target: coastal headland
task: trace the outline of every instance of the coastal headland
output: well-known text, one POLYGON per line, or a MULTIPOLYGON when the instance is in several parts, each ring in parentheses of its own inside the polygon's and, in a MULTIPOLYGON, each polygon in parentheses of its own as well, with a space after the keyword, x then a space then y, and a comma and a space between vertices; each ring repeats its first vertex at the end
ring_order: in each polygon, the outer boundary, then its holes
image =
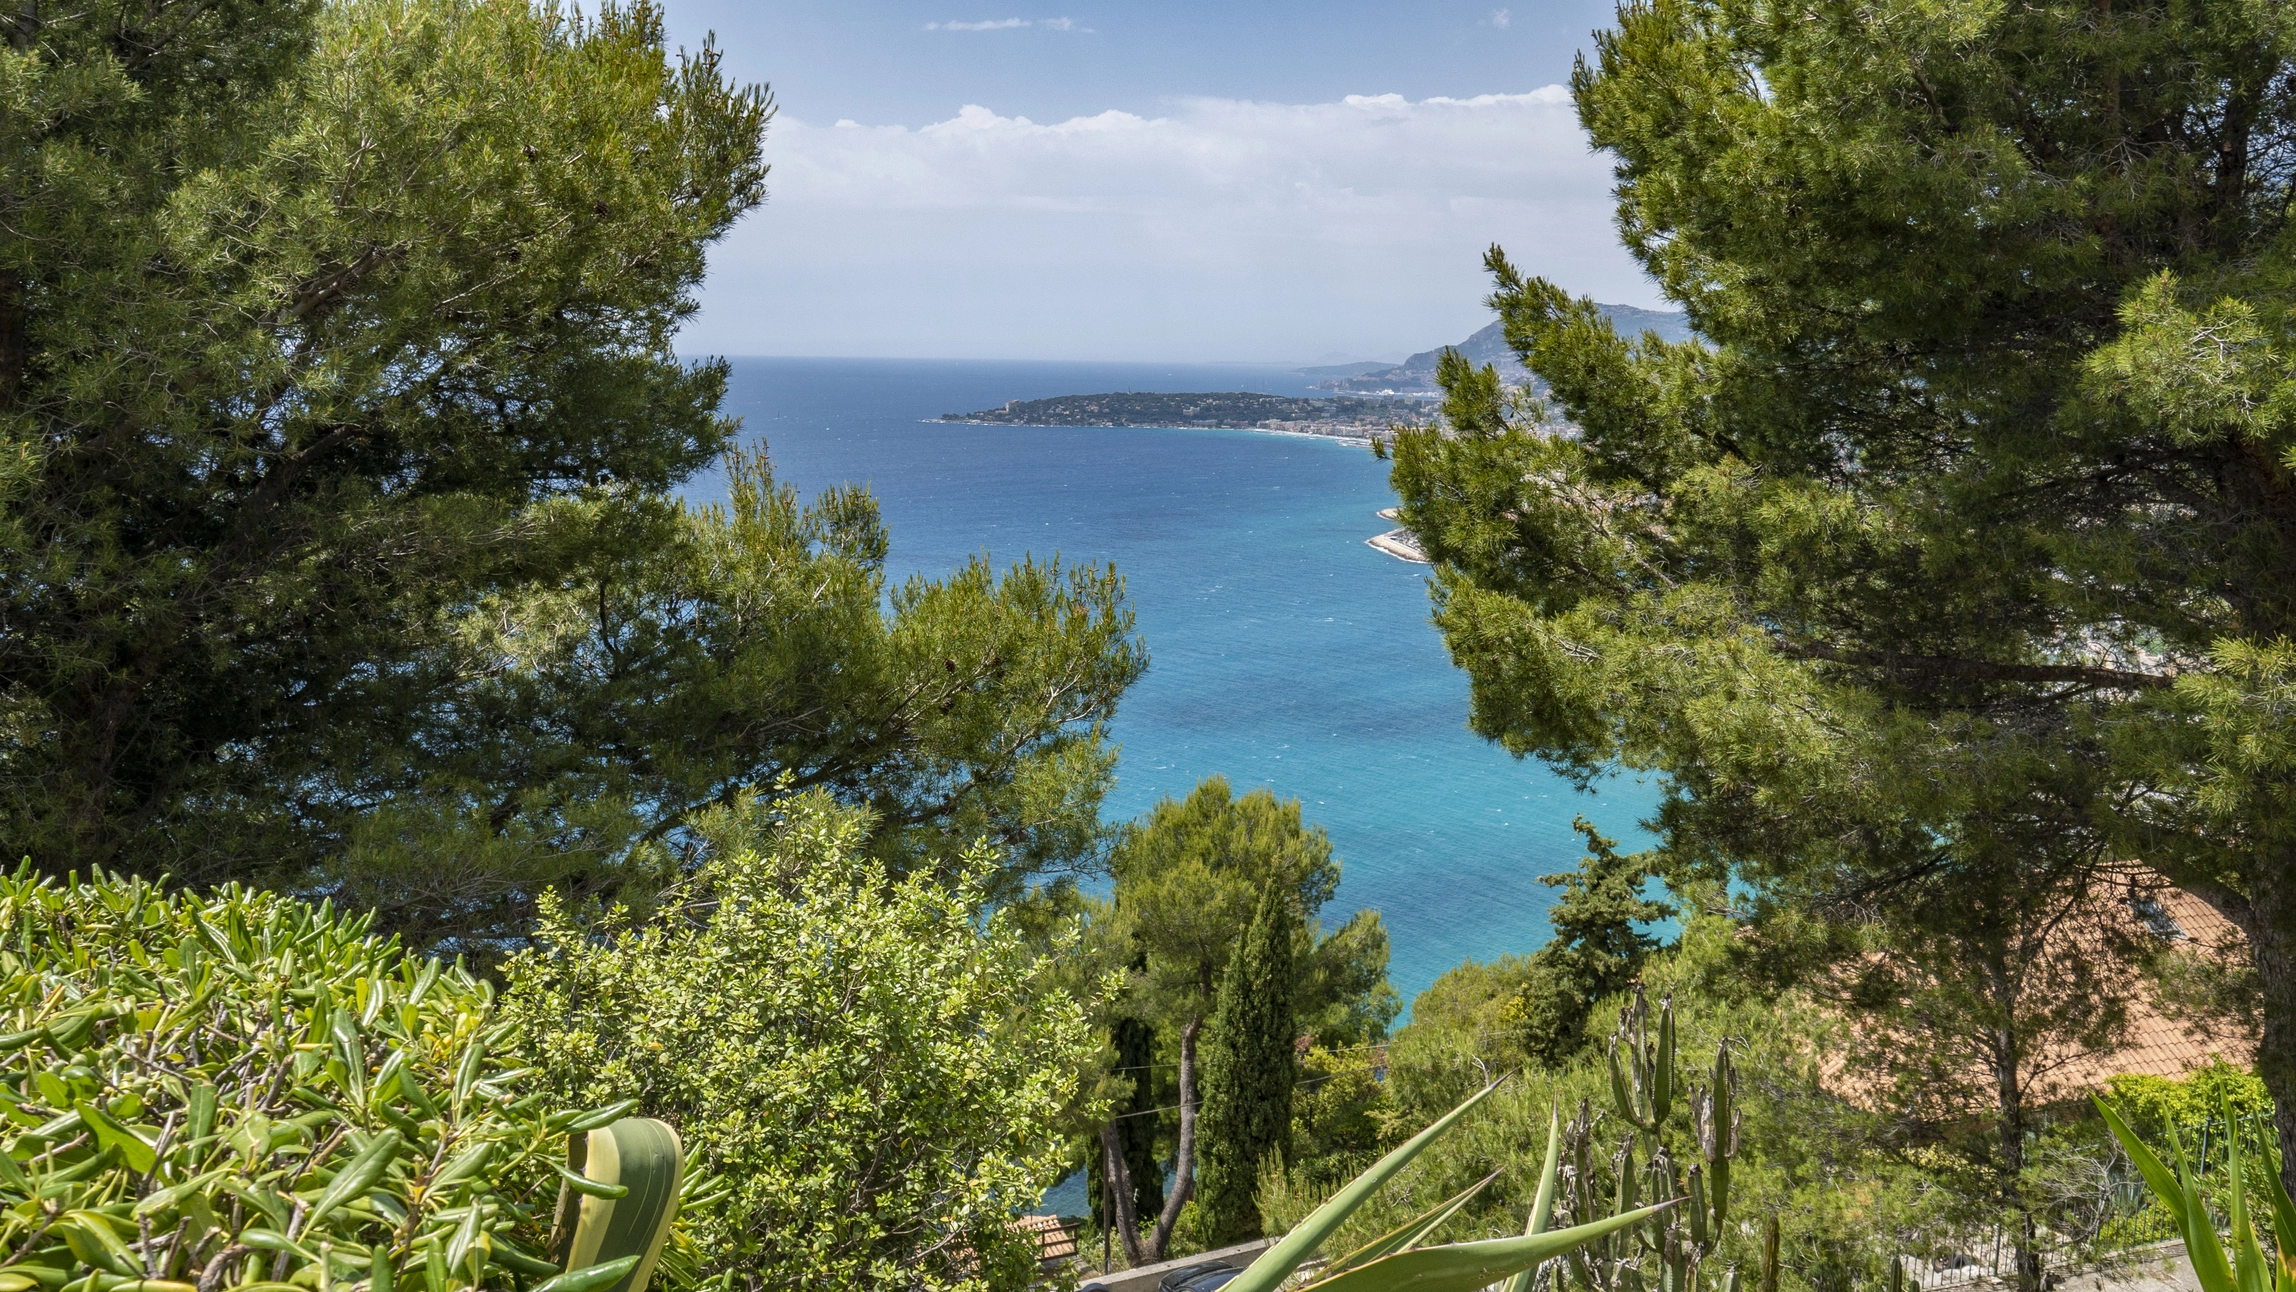
POLYGON ((1423 424, 1427 411, 1422 401, 1361 397, 1290 397, 1251 392, 1182 393, 1120 392, 1010 401, 999 409, 943 414, 942 421, 966 424, 1080 427, 1165 427, 1199 429, 1239 429, 1319 436, 1359 442, 1388 438, 1395 426, 1423 424))

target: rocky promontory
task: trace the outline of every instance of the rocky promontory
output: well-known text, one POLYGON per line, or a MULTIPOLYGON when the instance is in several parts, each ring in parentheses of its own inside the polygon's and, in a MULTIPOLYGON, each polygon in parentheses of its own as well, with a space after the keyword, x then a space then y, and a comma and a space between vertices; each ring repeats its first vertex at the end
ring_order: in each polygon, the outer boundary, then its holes
POLYGON ((1160 427, 1257 430, 1361 440, 1385 437, 1394 425, 1423 423, 1431 410, 1421 401, 1355 397, 1290 397, 1251 392, 1185 393, 1120 392, 1010 401, 999 409, 944 414, 942 420, 956 423, 1078 427, 1160 427))

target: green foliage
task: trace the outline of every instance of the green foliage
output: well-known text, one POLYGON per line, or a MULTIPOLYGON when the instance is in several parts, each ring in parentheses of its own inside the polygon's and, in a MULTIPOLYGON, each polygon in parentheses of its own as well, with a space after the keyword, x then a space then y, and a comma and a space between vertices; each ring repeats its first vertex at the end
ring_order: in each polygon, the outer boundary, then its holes
POLYGON ((166 1, 44 14, 37 34, 0 54, 12 235, 0 251, 0 409, 7 721, 0 759, 8 833, 48 868, 99 861, 206 881, 305 850, 366 787, 340 783, 337 754, 351 744, 411 752, 422 698, 455 675, 438 650, 445 620, 495 590, 557 578, 570 546, 530 509, 541 498, 663 490, 709 461, 726 439, 722 365, 682 365, 670 341, 704 269, 704 247, 763 197, 766 92, 725 82, 714 50, 671 57, 654 8, 608 6, 593 19, 516 0, 166 1))
POLYGON ((1196 1114, 1204 1097, 1197 1081, 1198 1043, 1232 953, 1267 892, 1278 892, 1295 912, 1292 1019, 1328 1042, 1379 1037, 1400 1006, 1385 979, 1388 945, 1376 913, 1362 913, 1326 935, 1313 917, 1337 886, 1340 871, 1323 830, 1303 824, 1298 801, 1280 802, 1264 787, 1237 798, 1225 779, 1212 776, 1182 800, 1165 800, 1125 832, 1110 857, 1115 893, 1104 938, 1138 956, 1121 1011, 1154 1022, 1169 1043, 1178 1081, 1171 1153, 1176 1167, 1144 1255, 1159 1260, 1197 1183, 1196 1114))
POLYGON ((1118 915, 1148 959, 1147 984, 1168 1020, 1208 1018, 1218 983, 1241 930, 1250 924, 1264 891, 1281 888, 1305 919, 1311 919, 1336 890, 1340 870, 1321 827, 1303 826, 1298 801, 1280 802, 1264 787, 1236 798, 1225 778, 1210 777, 1182 800, 1164 800, 1127 833, 1110 858, 1118 915))
POLYGON ((688 859, 693 814, 744 794, 821 785, 876 814, 872 850, 893 872, 956 870, 964 841, 995 838, 1006 861, 998 897, 1098 857, 1097 805, 1114 760, 1099 731, 1144 663, 1113 575, 1030 562, 887 586, 881 520, 864 491, 838 488, 805 507, 753 456, 727 460, 728 503, 700 508, 670 497, 732 442, 723 363, 684 364, 672 346, 713 241, 763 197, 766 91, 727 82, 714 48, 673 54, 648 0, 584 15, 536 0, 161 0, 43 17, 38 38, 0 54, 11 230, 0 271, 0 826, 50 874, 95 863, 197 883, 244 878, 380 911, 383 928, 490 957, 524 933, 537 891, 646 895, 688 859))
POLYGON ((1291 1135, 1282 1170, 1274 1173, 1275 1188, 1289 1190, 1295 1182, 1303 1192, 1319 1196, 1354 1175, 1395 1141, 1394 1115, 1382 1069, 1385 1060, 1378 1047, 1358 1046, 1336 1051, 1319 1046, 1311 1048, 1300 1060, 1301 1084, 1294 1093, 1291 1135))
POLYGON ((1253 919, 1222 975, 1205 1050, 1205 1092, 1200 1127, 1201 1170, 1196 1194, 1208 1240, 1214 1245, 1254 1235, 1260 1227, 1254 1197, 1264 1162, 1287 1149, 1293 1120, 1293 1093, 1299 1070, 1295 1046, 1298 1034, 1293 1011, 1296 973, 1293 958, 1297 923, 1288 894, 1271 885, 1263 894, 1253 919))
POLYGON ((342 765, 364 767, 392 790, 351 824, 347 854, 296 878, 438 933, 515 933, 540 887, 644 896, 691 858, 694 815, 743 795, 822 787, 871 811, 870 853, 892 873, 954 876, 964 842, 989 837, 1001 847, 990 896, 1009 901, 1028 882, 1098 855, 1097 805, 1114 772, 1100 726, 1145 665, 1119 581, 1109 572, 1024 562, 1001 575, 976 559, 945 580, 886 586, 886 536, 874 501, 857 489, 834 489, 805 506, 759 456, 729 455, 725 505, 632 507, 612 500, 561 501, 536 511, 583 548, 562 582, 486 599, 451 626, 468 666, 459 685, 441 693, 420 760, 386 749, 345 748, 342 765))
POLYGON ((1029 951, 1005 914, 984 911, 981 885, 991 861, 976 853, 951 890, 922 877, 895 880, 866 856, 867 822, 816 792, 769 805, 750 804, 696 823, 714 843, 704 866, 645 921, 610 912, 590 922, 556 899, 548 903, 536 947, 512 960, 505 1014, 521 1027, 545 1088, 628 1098, 679 1129, 712 1186, 693 1185, 683 1221, 697 1248, 697 1280, 735 1271, 780 1288, 828 1288, 895 1279, 931 1288, 1008 1287, 1033 1271, 1033 1247, 1005 1225, 1060 1174, 1058 1123, 1093 1047, 1081 1003, 1058 987, 1051 962, 1029 951))
POLYGON ((2273 1104, 2261 1080, 2252 1073, 2220 1062, 2192 1071, 2180 1079, 2138 1074, 2124 1074, 2108 1079, 2105 1097, 2119 1117, 2139 1134, 2158 1140, 2226 1114, 2243 1117, 2272 1112, 2273 1104))
POLYGON ((1354 913, 1338 927, 1326 930, 1319 921, 1302 921, 1295 928, 1297 945, 1294 956, 1297 987, 1294 1012, 1301 1033, 1331 1047, 1365 1046, 1383 1038, 1401 1007, 1399 996, 1387 979, 1391 945, 1379 911, 1365 908, 1354 913))
MULTIPOLYGON (((1566 434, 1501 396, 1495 373, 1445 363, 1447 433, 1405 433, 1393 447, 1403 516, 1437 563, 1438 620, 1474 684, 1475 729, 1584 779, 1623 763, 1662 778, 1663 867, 1749 892, 1763 916, 1787 910, 1880 930, 1947 999, 1977 1002, 1984 974, 2012 983, 1981 1002, 1990 1020, 2039 1018, 2024 1034, 2072 1043, 2112 1033, 2117 970, 2085 983, 2035 950, 2057 911, 2108 896, 2138 857, 2213 904, 2263 946, 2296 925, 2283 641, 2296 640, 2291 339, 2296 39, 2283 4, 1960 0, 1878 6, 1835 0, 1786 7, 1661 0, 1626 5, 1572 83, 1581 121, 1616 162, 1624 241, 1701 334, 1689 344, 1619 338, 1591 303, 1489 257, 1509 342, 1547 383, 1566 434)), ((2265 1075, 2296 1119, 2296 970, 2261 952, 2265 1075)), ((2035 1056, 1995 1053, 2000 1174, 2015 1174, 2035 1056)))
POLYGON ((491 1288, 527 1285, 556 1271, 542 1260, 567 1132, 612 1120, 619 1108, 585 1114, 535 1095, 488 986, 455 968, 403 959, 394 943, 368 935, 370 921, 230 887, 202 898, 123 878, 60 885, 22 873, 0 882, 1 974, 0 1107, 14 1127, 0 1160, 0 1230, 10 1288, 123 1285, 158 1292, 221 1286, 307 1289, 333 1286, 491 1288))
POLYGON ((1520 1029, 1527 1058, 1550 1067, 1567 1059, 1587 1042, 1586 1021, 1596 1001, 1624 990, 1635 981, 1658 938, 1641 927, 1673 916, 1671 905, 1644 897, 1643 884, 1651 877, 1646 856, 1620 857, 1615 842, 1602 836, 1583 817, 1573 822, 1590 848, 1577 873, 1541 876, 1541 882, 1564 890, 1548 913, 1555 936, 1530 959, 1529 972, 1508 1007, 1506 1023, 1520 1029))

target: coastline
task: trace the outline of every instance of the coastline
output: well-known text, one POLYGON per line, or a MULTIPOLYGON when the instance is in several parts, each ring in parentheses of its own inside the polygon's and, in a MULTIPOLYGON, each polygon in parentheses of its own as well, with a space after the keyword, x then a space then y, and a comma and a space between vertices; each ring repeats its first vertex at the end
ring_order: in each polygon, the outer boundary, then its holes
MULTIPOLYGON (((1110 429, 1227 430, 1328 440, 1357 447, 1369 447, 1378 436, 1364 431, 1363 427, 1333 424, 1293 423, 1251 425, 1195 426, 1154 423, 1101 423, 1092 425, 1110 429)), ((1028 423, 997 420, 940 417, 920 419, 924 424, 1006 427, 1041 429, 1080 429, 1077 423, 1028 423)))

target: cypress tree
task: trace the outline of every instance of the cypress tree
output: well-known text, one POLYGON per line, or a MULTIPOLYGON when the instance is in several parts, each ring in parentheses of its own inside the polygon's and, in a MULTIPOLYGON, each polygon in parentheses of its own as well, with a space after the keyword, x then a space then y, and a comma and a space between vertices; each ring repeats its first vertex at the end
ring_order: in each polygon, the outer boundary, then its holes
POLYGON ((1259 1169, 1270 1153, 1280 1153, 1288 1143, 1296 1068, 1293 1000, 1296 984, 1294 952, 1296 918, 1286 894, 1272 883, 1263 891, 1254 918, 1221 979, 1205 1051, 1205 1093, 1200 1125, 1201 1169, 1197 1199, 1205 1233, 1215 1242, 1251 1236, 1260 1226, 1255 1197, 1259 1169))

